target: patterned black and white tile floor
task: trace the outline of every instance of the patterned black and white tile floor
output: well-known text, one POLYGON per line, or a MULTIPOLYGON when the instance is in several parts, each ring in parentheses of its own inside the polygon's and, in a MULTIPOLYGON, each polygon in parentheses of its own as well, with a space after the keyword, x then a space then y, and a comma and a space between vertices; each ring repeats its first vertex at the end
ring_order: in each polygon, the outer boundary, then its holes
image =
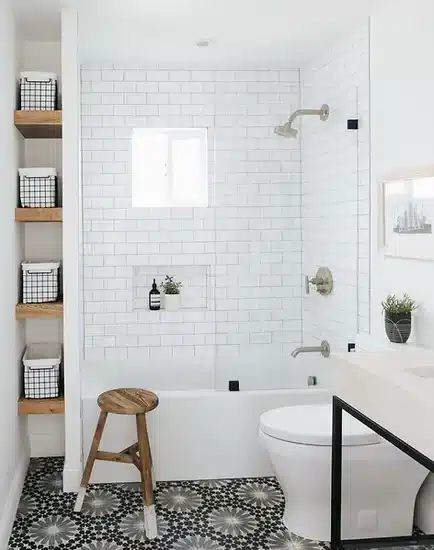
POLYGON ((81 513, 73 513, 75 494, 62 494, 62 476, 63 460, 58 458, 45 459, 32 459, 9 545, 9 550, 37 550, 50 548, 74 550, 274 550, 320 550, 325 544, 305 540, 288 534, 280 520, 283 509, 283 496, 276 482, 273 478, 158 483, 156 498, 159 537, 150 542, 144 535, 142 516, 142 501, 138 484, 96 485, 90 487, 81 513))
POLYGON ((32 459, 9 544, 9 550, 40 550, 49 548, 75 550, 329 550, 325 543, 307 540, 288 533, 281 522, 284 500, 276 481, 272 478, 174 482, 158 482, 156 497, 159 537, 150 542, 145 536, 142 515, 142 502, 139 484, 96 485, 90 486, 81 513, 73 513, 75 495, 62 493, 62 476, 63 460, 59 458, 45 459, 32 459))

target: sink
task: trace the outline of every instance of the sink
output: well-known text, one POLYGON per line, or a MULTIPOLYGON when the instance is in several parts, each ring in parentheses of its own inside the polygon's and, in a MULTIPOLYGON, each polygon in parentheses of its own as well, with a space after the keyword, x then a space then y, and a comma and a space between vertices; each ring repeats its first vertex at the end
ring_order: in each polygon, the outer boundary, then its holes
POLYGON ((434 366, 422 366, 418 367, 415 367, 407 369, 406 368, 406 372, 408 372, 416 376, 423 378, 434 378, 434 366))

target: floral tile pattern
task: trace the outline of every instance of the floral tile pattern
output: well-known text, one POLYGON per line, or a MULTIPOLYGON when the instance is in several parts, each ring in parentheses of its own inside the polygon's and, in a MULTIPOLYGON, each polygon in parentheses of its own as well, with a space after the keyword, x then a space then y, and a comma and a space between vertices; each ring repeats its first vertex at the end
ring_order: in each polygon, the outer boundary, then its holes
POLYGON ((63 460, 59 458, 32 459, 17 514, 8 550, 256 550, 330 550, 327 543, 303 539, 286 531, 281 521, 284 503, 283 497, 275 478, 187 481, 158 483, 156 498, 158 537, 151 541, 146 538, 144 530, 143 511, 140 484, 134 483, 91 485, 88 490, 81 513, 73 513, 75 495, 62 493, 62 478, 63 460))
POLYGON ((254 515, 239 508, 228 507, 226 508, 218 509, 211 513, 209 517, 209 524, 218 532, 235 537, 242 535, 249 535, 254 533, 258 526, 258 522, 256 520, 254 515))
POLYGON ((94 516, 104 516, 113 512, 120 506, 120 500, 114 495, 111 492, 102 490, 89 490, 86 496, 85 502, 83 503, 82 512, 94 516))
POLYGON ((159 502, 164 509, 181 513, 187 513, 199 509, 202 505, 202 499, 198 492, 188 487, 172 486, 173 487, 163 488, 157 495, 157 502, 159 502))
POLYGON ((280 490, 272 486, 268 483, 260 482, 247 482, 238 490, 238 494, 241 499, 250 504, 263 507, 271 507, 281 505, 283 504, 283 495, 280 490))

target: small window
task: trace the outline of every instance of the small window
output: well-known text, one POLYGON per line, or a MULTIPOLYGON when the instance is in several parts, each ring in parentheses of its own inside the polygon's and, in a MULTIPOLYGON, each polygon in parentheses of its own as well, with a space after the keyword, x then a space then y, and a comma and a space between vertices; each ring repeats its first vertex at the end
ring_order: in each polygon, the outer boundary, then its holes
POLYGON ((132 147, 132 207, 203 207, 208 206, 207 158, 207 136, 205 128, 193 129, 147 129, 142 128, 133 130, 132 147))

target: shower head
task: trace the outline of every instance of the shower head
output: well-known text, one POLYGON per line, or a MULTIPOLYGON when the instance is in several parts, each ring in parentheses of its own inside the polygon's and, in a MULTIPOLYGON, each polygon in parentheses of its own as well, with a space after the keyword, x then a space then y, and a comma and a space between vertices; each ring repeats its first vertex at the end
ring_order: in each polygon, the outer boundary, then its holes
POLYGON ((298 116, 311 115, 318 115, 321 121, 326 121, 329 116, 329 106, 325 104, 319 109, 300 109, 294 112, 289 118, 287 122, 282 125, 275 126, 274 133, 277 135, 288 138, 297 138, 298 130, 291 127, 293 122, 298 116))
POLYGON ((286 122, 285 124, 276 126, 274 130, 274 133, 282 137, 291 138, 296 138, 298 133, 298 130, 291 127, 290 123, 286 122))

